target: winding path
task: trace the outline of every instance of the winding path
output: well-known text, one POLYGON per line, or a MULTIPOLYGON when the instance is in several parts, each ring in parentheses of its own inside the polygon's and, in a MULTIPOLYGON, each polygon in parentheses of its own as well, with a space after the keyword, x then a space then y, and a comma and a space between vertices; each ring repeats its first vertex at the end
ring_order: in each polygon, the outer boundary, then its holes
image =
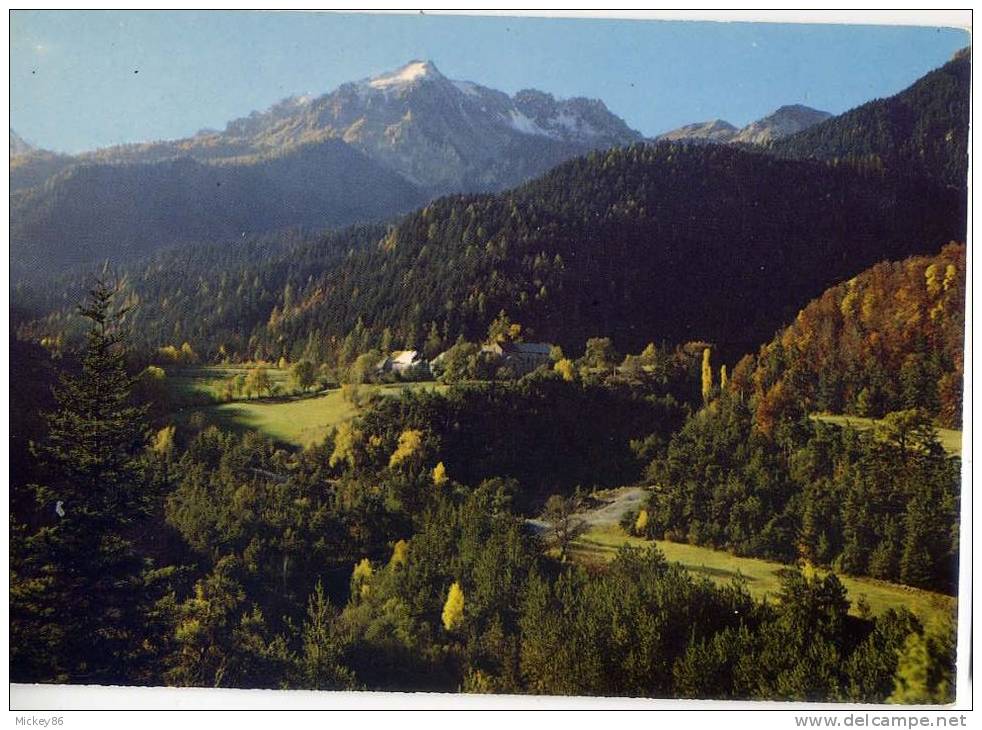
MULTIPOLYGON (((599 506, 577 512, 574 517, 590 528, 618 525, 625 514, 640 507, 647 495, 647 491, 642 487, 635 486, 606 490, 593 495, 593 499, 604 502, 599 506)), ((539 533, 547 531, 551 526, 547 520, 539 518, 525 520, 527 524, 534 530, 539 533)))

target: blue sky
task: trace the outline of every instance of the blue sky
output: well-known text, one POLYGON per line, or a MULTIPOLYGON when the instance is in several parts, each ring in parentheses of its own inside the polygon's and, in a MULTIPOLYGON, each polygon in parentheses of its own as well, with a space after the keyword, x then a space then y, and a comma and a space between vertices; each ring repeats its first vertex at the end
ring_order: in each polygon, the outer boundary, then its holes
POLYGON ((599 97, 631 126, 650 136, 690 122, 720 117, 740 126, 786 104, 798 102, 838 114, 870 99, 898 92, 970 42, 967 31, 933 27, 811 25, 716 22, 306 13, 222 12, 12 11, 10 22, 10 125, 28 140, 50 149, 73 152, 127 142, 184 137, 206 127, 223 128, 226 122, 294 93, 326 93, 341 84, 400 66, 412 58, 431 59, 446 76, 473 81, 511 93, 530 86, 562 96, 599 97))

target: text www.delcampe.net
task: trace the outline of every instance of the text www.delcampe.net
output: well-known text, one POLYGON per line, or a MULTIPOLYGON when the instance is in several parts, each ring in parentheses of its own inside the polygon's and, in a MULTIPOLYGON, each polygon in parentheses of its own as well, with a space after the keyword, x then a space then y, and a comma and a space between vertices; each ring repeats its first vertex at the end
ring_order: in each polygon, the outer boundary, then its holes
POLYGON ((925 714, 908 714, 904 715, 865 713, 859 714, 833 715, 803 715, 795 716, 795 727, 877 727, 881 728, 952 727, 967 727, 966 714, 944 714, 933 715, 925 714))

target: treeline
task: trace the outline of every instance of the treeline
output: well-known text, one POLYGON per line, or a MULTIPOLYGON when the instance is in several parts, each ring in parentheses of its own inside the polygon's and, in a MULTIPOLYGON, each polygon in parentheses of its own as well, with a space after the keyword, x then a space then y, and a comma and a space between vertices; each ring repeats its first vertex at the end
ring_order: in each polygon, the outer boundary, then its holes
POLYGON ((565 381, 559 374, 534 376, 515 385, 453 389, 446 395, 375 401, 361 417, 317 447, 286 452, 254 433, 235 437, 211 427, 178 435, 170 427, 151 433, 144 409, 132 403, 118 320, 109 315, 107 290, 98 288, 85 313, 94 321, 78 372, 63 377, 31 478, 17 480, 11 536, 11 675, 14 681, 329 689, 398 689, 773 699, 928 702, 951 699, 953 636, 941 629, 926 630, 908 611, 853 615, 837 578, 788 571, 776 603, 756 603, 741 584, 721 588, 669 564, 656 552, 623 551, 608 569, 595 573, 550 559, 516 510, 528 485, 561 466, 558 459, 536 464, 521 457, 527 451, 559 449, 575 464, 560 473, 569 484, 580 481, 577 464, 611 465, 617 442, 597 443, 600 430, 623 421, 617 440, 675 425, 651 415, 666 404, 607 385, 565 381), (491 445, 476 444, 467 433, 497 437, 491 445), (509 463, 521 464, 522 474, 509 474, 509 463))
MULTIPOLYGON (((564 164, 532 183, 498 196, 452 196, 435 202, 365 242, 366 229, 329 236, 291 249, 295 257, 318 265, 301 270, 280 257, 227 271, 207 256, 200 263, 173 258, 167 270, 156 264, 126 278, 140 306, 134 313, 140 335, 153 347, 186 340, 208 360, 223 352, 240 359, 328 361, 351 332, 363 331, 368 350, 388 341, 395 347, 422 349, 433 336, 446 348, 460 337, 478 341, 501 310, 523 325, 528 338, 575 348, 590 337, 608 336, 628 351, 639 351, 652 336, 667 342, 709 340, 744 352, 762 342, 805 303, 831 285, 884 258, 900 258, 963 235, 965 218, 963 195, 925 180, 810 162, 794 162, 725 147, 658 144, 596 152, 564 164), (344 258, 324 258, 325 240, 353 252, 344 258)), ((56 336, 65 322, 54 318, 31 329, 38 336, 56 336)))
POLYGON ((903 92, 886 99, 875 100, 786 138, 775 141, 770 148, 770 152, 797 159, 833 160, 885 171, 889 174, 922 174, 963 191, 967 188, 968 152, 968 131, 970 115, 971 51, 965 48, 948 63, 924 76, 903 92))

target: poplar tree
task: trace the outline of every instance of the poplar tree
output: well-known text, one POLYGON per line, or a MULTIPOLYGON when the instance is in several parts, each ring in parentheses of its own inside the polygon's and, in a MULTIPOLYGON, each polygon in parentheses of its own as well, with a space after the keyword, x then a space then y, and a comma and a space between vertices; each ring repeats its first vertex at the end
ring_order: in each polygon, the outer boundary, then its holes
POLYGON ((711 362, 711 349, 707 347, 703 350, 702 363, 702 395, 704 403, 708 403, 712 395, 713 381, 713 376, 711 362))

